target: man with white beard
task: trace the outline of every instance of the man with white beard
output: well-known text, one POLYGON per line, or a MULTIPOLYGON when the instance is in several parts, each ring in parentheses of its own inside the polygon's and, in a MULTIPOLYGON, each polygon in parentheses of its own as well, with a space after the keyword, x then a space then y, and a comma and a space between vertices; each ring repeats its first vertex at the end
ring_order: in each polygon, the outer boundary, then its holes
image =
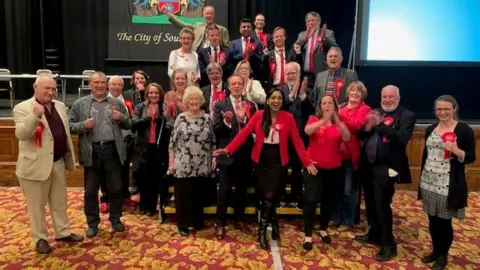
POLYGON ((395 192, 395 183, 407 184, 412 182, 406 149, 415 127, 416 118, 413 112, 399 106, 400 94, 398 87, 391 85, 383 87, 381 94, 381 110, 373 110, 368 117, 365 125, 357 134, 358 138, 364 143, 361 155, 358 172, 364 188, 367 219, 369 227, 368 233, 364 235, 356 235, 355 240, 361 243, 368 243, 380 245, 381 249, 375 258, 380 261, 389 261, 397 255, 397 247, 394 239, 392 227, 393 221, 391 206, 392 199, 395 192))

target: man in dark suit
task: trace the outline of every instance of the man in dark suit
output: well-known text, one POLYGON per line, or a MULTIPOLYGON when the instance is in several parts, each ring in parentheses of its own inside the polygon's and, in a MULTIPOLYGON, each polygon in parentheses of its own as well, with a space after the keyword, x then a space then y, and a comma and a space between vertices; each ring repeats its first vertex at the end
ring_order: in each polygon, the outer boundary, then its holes
MULTIPOLYGON (((220 180, 216 219, 216 228, 215 237, 220 240, 224 238, 226 233, 227 212, 229 195, 231 194, 233 183, 235 186, 235 195, 233 201, 234 205, 235 225, 239 230, 246 232, 250 231, 246 225, 242 222, 244 215, 246 204, 247 179, 251 178, 252 173, 251 168, 252 163, 250 157, 253 144, 253 139, 251 136, 246 143, 232 156, 219 156, 216 160, 220 173, 220 180)), ((226 147, 246 124, 255 112, 255 108, 254 104, 242 98, 242 94, 244 87, 244 80, 241 76, 233 75, 228 79, 228 87, 230 94, 226 99, 215 102, 214 121, 214 128, 217 141, 217 148, 221 149, 226 147)))
POLYGON ((257 40, 258 40, 262 43, 263 49, 264 51, 268 51, 273 50, 274 46, 273 39, 271 34, 265 32, 264 29, 266 22, 265 16, 260 13, 255 16, 254 23, 255 29, 252 33, 252 37, 257 40))
POLYGON ((351 69, 341 68, 343 57, 342 50, 338 47, 331 47, 327 54, 327 61, 328 69, 317 74, 316 77, 314 87, 315 95, 315 103, 317 106, 321 98, 325 95, 333 95, 339 104, 347 103, 346 96, 346 90, 351 82, 358 80, 358 77, 356 71, 351 69))
POLYGON ((262 69, 262 76, 264 79, 265 89, 270 89, 273 87, 283 87, 286 83, 285 73, 287 61, 286 62, 287 55, 287 51, 285 46, 286 36, 286 32, 284 28, 280 27, 276 27, 273 31, 274 46, 272 50, 268 51, 264 57, 262 69))
POLYGON ((199 64, 201 72, 201 78, 200 86, 202 87, 210 84, 208 77, 207 66, 211 63, 217 63, 223 68, 227 61, 227 52, 225 48, 219 44, 220 40, 220 31, 216 25, 212 25, 207 28, 207 36, 210 46, 203 48, 198 49, 198 56, 199 64))
POLYGON ((303 72, 303 76, 307 76, 309 80, 309 87, 313 88, 314 79, 316 74, 327 69, 326 58, 326 54, 330 48, 330 47, 337 46, 333 31, 327 29, 326 24, 324 24, 322 28, 320 28, 321 22, 321 18, 319 14, 315 12, 308 12, 305 18, 306 26, 306 30, 299 33, 297 40, 293 46, 293 52, 289 59, 297 62, 301 65, 303 72))
POLYGON ((252 24, 251 20, 247 19, 242 19, 240 23, 240 30, 241 38, 232 41, 228 51, 227 61, 228 69, 228 74, 233 74, 238 63, 243 60, 247 60, 250 64, 252 71, 253 79, 259 79, 261 69, 261 65, 263 57, 263 50, 261 42, 251 37, 252 31, 252 24))
MULTIPOLYGON (((285 97, 284 108, 293 115, 300 135, 303 141, 305 146, 308 146, 308 137, 305 133, 304 130, 309 116, 314 113, 314 95, 313 90, 307 87, 308 84, 306 76, 302 81, 300 77, 301 69, 299 64, 295 62, 291 62, 286 65, 285 73, 286 79, 286 84, 282 88, 285 97)), ((304 207, 303 206, 302 170, 303 166, 291 141, 289 144, 289 150, 291 173, 287 180, 291 187, 291 191, 290 198, 286 198, 287 203, 288 202, 294 207, 301 209, 304 207)))
POLYGON ((412 112, 399 106, 400 95, 398 87, 390 85, 383 88, 381 94, 381 110, 374 111, 368 117, 367 123, 358 133, 358 138, 364 142, 359 167, 359 173, 364 189, 367 217, 369 228, 368 234, 362 235, 356 235, 355 240, 362 243, 369 243, 381 245, 381 249, 375 258, 380 261, 389 261, 397 255, 397 247, 394 239, 392 227, 393 222, 392 211, 390 205, 395 192, 395 183, 405 184, 411 182, 411 177, 406 148, 415 127, 416 117, 412 112))
POLYGON ((228 89, 226 84, 222 81, 223 75, 223 71, 221 65, 218 63, 211 63, 206 67, 206 71, 208 78, 209 84, 201 88, 205 99, 205 102, 202 109, 207 113, 213 115, 215 104, 216 102, 225 98, 228 96, 228 89))

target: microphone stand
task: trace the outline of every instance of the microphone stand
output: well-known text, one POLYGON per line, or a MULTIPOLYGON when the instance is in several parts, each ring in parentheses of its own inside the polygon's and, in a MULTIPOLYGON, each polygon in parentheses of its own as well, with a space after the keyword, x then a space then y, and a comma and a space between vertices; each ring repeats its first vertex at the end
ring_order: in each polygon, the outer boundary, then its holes
POLYGON ((349 57, 348 66, 349 69, 355 70, 356 49, 357 35, 358 12, 359 6, 359 0, 356 0, 355 12, 354 27, 353 33, 352 36, 352 40, 349 57))

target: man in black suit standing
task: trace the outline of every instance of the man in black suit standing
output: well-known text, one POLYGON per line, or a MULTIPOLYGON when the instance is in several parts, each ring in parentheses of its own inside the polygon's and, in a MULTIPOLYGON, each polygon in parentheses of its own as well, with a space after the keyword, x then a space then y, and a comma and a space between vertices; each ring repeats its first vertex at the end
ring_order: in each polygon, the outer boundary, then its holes
POLYGON ((218 63, 223 69, 227 61, 227 53, 226 48, 220 45, 220 31, 218 27, 214 24, 207 28, 207 37, 210 45, 208 47, 200 48, 198 51, 198 56, 199 64, 201 72, 201 80, 200 85, 201 87, 205 86, 209 84, 208 76, 207 67, 210 63, 218 63))
MULTIPOLYGON (((227 220, 228 199, 231 193, 233 183, 235 186, 235 195, 233 201, 234 205, 235 225, 239 230, 246 232, 250 231, 246 225, 242 222, 244 215, 246 204, 247 179, 251 178, 252 174, 251 164, 252 165, 250 157, 253 144, 253 139, 251 135, 247 142, 232 156, 218 156, 216 160, 220 173, 220 182, 218 196, 215 237, 219 240, 224 239, 226 232, 225 228, 227 220)), ((230 94, 226 99, 215 102, 214 121, 214 128, 217 141, 217 149, 225 148, 248 122, 255 112, 255 105, 241 97, 244 87, 244 80, 241 76, 233 75, 227 81, 230 94)))
POLYGON ((285 46, 286 36, 286 32, 284 28, 280 27, 276 27, 273 31, 274 47, 266 53, 264 57, 262 71, 264 80, 266 85, 265 89, 270 89, 273 87, 283 87, 286 83, 285 73, 287 61, 286 60, 288 54, 285 46))
POLYGON ((359 167, 359 174, 363 184, 369 230, 367 234, 355 236, 355 240, 362 243, 380 244, 381 248, 375 258, 380 261, 389 261, 397 255, 397 248, 393 234, 393 221, 391 204, 395 191, 395 183, 404 184, 411 183, 411 175, 406 150, 407 145, 415 128, 416 118, 413 112, 399 106, 400 96, 398 87, 390 85, 383 88, 381 94, 381 109, 370 114, 364 127, 358 133, 358 138, 364 142, 359 167))
POLYGON ((264 52, 265 51, 269 51, 273 49, 274 47, 272 36, 272 34, 267 33, 263 30, 266 24, 266 19, 264 15, 260 13, 255 16, 254 23, 255 29, 252 33, 252 37, 257 40, 259 40, 262 44, 264 52))
POLYGON ((326 59, 326 55, 329 49, 334 46, 337 46, 333 30, 328 30, 325 23, 320 29, 321 21, 321 16, 316 12, 310 12, 305 16, 306 30, 299 33, 298 37, 293 46, 293 52, 289 59, 289 60, 298 62, 302 67, 303 72, 301 76, 307 76, 309 85, 307 86, 312 89, 315 79, 315 75, 327 69, 326 59))
POLYGON ((209 114, 212 114, 212 119, 213 117, 214 108, 216 102, 223 99, 227 97, 228 95, 227 85, 222 80, 223 76, 223 72, 222 67, 219 63, 209 63, 206 68, 206 73, 208 77, 209 84, 201 88, 205 101, 203 108, 204 111, 209 114))

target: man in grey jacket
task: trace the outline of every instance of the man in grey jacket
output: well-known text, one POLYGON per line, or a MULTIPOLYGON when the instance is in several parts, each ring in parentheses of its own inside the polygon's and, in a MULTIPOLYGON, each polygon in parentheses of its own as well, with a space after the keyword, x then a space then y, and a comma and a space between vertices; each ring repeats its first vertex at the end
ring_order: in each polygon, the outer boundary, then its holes
POLYGON ((80 135, 78 141, 79 161, 84 167, 85 195, 84 193, 84 210, 88 225, 86 236, 90 238, 97 236, 100 221, 98 195, 100 184, 103 178, 107 185, 110 200, 109 219, 114 231, 123 232, 125 228, 121 221, 123 199, 121 176, 121 168, 126 159, 126 154, 122 131, 130 129, 131 124, 124 105, 118 99, 106 96, 107 80, 105 73, 96 72, 90 76, 89 83, 91 94, 75 101, 69 113, 70 129, 71 133, 80 135))

